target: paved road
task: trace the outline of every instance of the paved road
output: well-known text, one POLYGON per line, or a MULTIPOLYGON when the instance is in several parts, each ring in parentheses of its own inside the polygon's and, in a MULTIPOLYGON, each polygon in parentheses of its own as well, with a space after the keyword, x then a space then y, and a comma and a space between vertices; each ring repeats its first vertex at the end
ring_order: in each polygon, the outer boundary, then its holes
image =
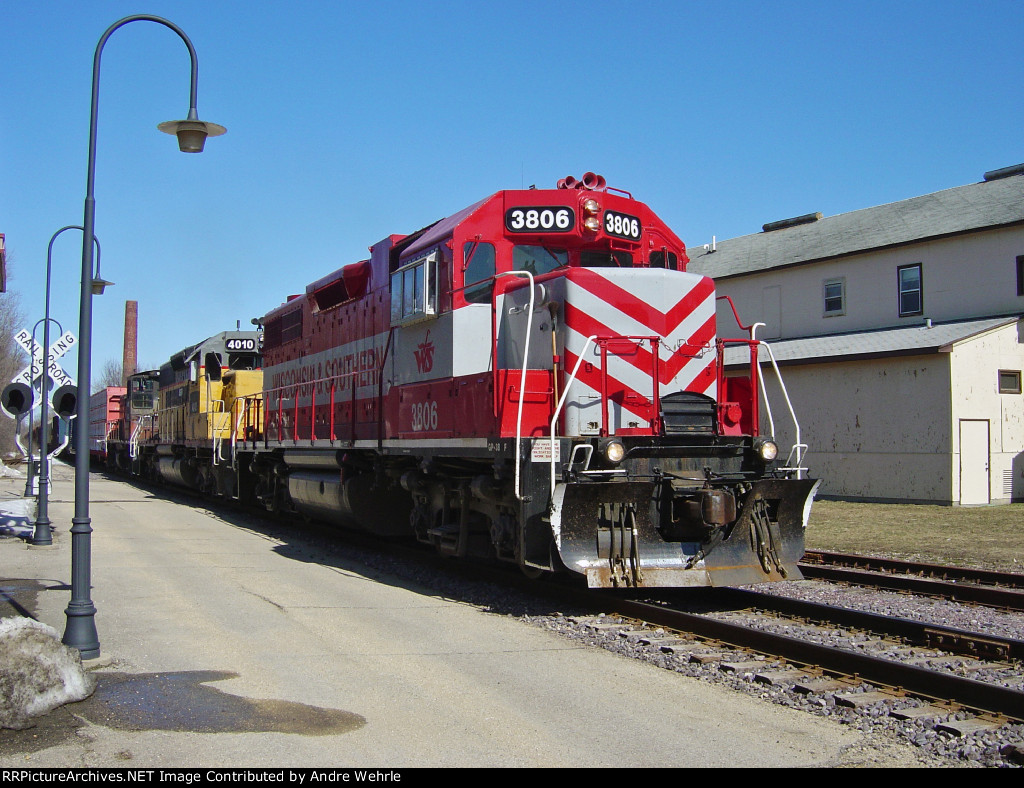
MULTIPOLYGON (((92 476, 93 592, 102 651, 98 664, 99 688, 91 699, 53 712, 31 731, 0 731, 0 766, 231 767, 584 767, 917 765, 910 748, 874 748, 858 734, 828 720, 793 711, 569 641, 514 619, 495 615, 356 564, 315 562, 291 545, 223 517, 161 499, 128 484, 92 476)), ((56 529, 53 549, 29 549, 19 537, 18 518, 0 518, 0 584, 13 601, 0 604, 2 615, 29 614, 63 632, 70 574, 71 468, 58 467, 50 511, 56 529)), ((23 479, 0 478, 0 510, 15 511, 24 488, 23 479)))

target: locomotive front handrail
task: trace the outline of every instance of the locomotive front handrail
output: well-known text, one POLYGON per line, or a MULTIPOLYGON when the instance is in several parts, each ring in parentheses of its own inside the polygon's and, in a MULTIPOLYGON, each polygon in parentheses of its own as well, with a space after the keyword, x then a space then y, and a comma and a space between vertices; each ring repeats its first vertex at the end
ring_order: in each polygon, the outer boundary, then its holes
MULTIPOLYGON (((787 465, 781 470, 795 471, 797 479, 803 479, 803 471, 808 469, 803 467, 804 451, 809 447, 801 441, 801 429, 772 349, 768 343, 759 340, 758 345, 766 349, 789 412, 795 429, 795 440, 787 460, 787 465)), ((762 375, 761 378, 761 390, 765 400, 773 435, 774 436, 774 426, 762 375)), ((762 324, 755 324, 751 331, 752 337, 757 326, 762 324)))
MULTIPOLYGON (((515 475, 515 493, 517 500, 523 501, 521 490, 521 470, 522 460, 521 451, 522 429, 522 420, 525 398, 533 315, 535 304, 535 288, 534 275, 528 271, 511 271, 495 274, 494 280, 506 276, 528 277, 530 290, 530 298, 527 318, 526 337, 523 350, 523 361, 518 406, 516 432, 516 453, 517 457, 515 475)), ((497 292, 495 287, 492 293, 492 327, 495 349, 497 340, 496 314, 497 292)), ((497 376, 497 365, 494 364, 495 383, 494 387, 496 397, 498 393, 497 376)), ((497 415, 497 408, 495 403, 495 415, 497 415)))
POLYGON ((751 339, 719 339, 719 380, 720 388, 724 375, 724 350, 727 345, 748 345, 750 352, 750 371, 751 387, 749 408, 751 415, 751 435, 760 436, 758 399, 757 394, 758 390, 763 400, 769 425, 769 434, 774 438, 776 434, 774 417, 764 381, 764 375, 760 374, 760 363, 771 363, 795 430, 795 442, 791 448, 785 465, 780 470, 795 471, 797 479, 802 479, 807 468, 802 465, 808 445, 801 441, 801 429, 787 389, 771 347, 766 341, 755 339, 756 329, 765 323, 756 323, 748 327, 751 335, 751 339), (763 362, 759 359, 758 352, 763 347, 768 353, 768 362, 763 362))
POLYGON ((225 409, 225 403, 220 399, 210 399, 208 393, 208 406, 204 414, 207 418, 207 422, 211 435, 212 465, 219 465, 218 460, 224 459, 220 454, 224 436, 219 433, 226 429, 230 431, 230 415, 225 409), (226 416, 227 427, 218 426, 218 421, 215 416, 219 414, 226 416))
POLYGON ((143 415, 138 419, 129 439, 129 457, 133 460, 138 459, 139 455, 139 435, 142 431, 144 422, 148 420, 152 423, 154 419, 154 415, 143 415))
POLYGON ((588 336, 566 383, 561 397, 556 407, 552 418, 550 432, 550 490, 553 497, 556 485, 555 468, 555 446, 557 421, 568 395, 571 385, 575 380, 587 350, 592 342, 597 342, 597 335, 588 336))
POLYGON ((237 438, 241 428, 243 418, 246 412, 246 400, 243 398, 236 398, 232 405, 233 411, 238 403, 240 404, 238 416, 234 421, 231 433, 231 455, 232 469, 237 471, 238 465, 237 438))

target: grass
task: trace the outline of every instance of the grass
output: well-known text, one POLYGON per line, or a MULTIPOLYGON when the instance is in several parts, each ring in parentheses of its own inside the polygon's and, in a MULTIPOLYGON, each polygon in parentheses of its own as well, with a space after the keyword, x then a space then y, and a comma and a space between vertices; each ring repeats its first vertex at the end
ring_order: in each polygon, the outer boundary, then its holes
POLYGON ((806 548, 902 558, 912 560, 1024 573, 1024 504, 980 507, 954 507, 918 505, 858 503, 819 500, 814 503, 806 536, 806 548))

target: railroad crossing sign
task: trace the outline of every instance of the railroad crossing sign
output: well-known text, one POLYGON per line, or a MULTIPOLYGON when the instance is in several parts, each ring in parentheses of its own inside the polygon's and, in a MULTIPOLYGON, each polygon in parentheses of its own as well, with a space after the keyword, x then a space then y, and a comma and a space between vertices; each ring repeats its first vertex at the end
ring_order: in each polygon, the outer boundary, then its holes
MULTIPOLYGON (((30 355, 31 363, 13 378, 12 382, 20 382, 32 387, 44 377, 43 362, 43 350, 41 345, 33 339, 31 332, 23 328, 13 339, 30 355)), ((77 338, 71 331, 67 331, 51 345, 48 358, 49 364, 45 374, 53 383, 55 387, 74 384, 74 380, 57 362, 77 344, 77 338)), ((47 388, 44 383, 41 388, 47 388)))

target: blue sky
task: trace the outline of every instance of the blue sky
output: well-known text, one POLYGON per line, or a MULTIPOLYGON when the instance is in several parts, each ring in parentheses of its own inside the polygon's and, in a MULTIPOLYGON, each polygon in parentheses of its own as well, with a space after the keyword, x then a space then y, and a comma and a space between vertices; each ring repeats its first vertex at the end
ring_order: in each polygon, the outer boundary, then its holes
MULTIPOLYGON (((483 2, 154 0, 144 4, 114 0, 0 0, 5 62, 0 73, 0 232, 5 232, 13 281, 32 323, 42 317, 47 243, 56 229, 83 222, 93 50, 105 29, 124 15, 145 13, 163 16, 186 30, 199 57, 199 116, 229 128, 200 155, 181 154, 155 124, 184 117, 188 101, 188 56, 180 39, 164 26, 138 21, 114 32, 103 52, 98 121, 95 230, 102 247, 102 274, 116 286, 94 301, 93 375, 121 355, 124 302, 139 301, 139 361, 157 366, 178 349, 268 311, 308 283, 366 255, 366 247, 389 234, 411 232, 502 188, 549 187, 563 176, 593 170, 650 205, 691 246, 759 231, 765 222, 816 211, 833 215, 981 180, 985 171, 1024 162, 1024 6, 1019 1, 723 2, 483 2)), ((77 333, 81 235, 66 231, 55 245, 51 314, 77 333)))

